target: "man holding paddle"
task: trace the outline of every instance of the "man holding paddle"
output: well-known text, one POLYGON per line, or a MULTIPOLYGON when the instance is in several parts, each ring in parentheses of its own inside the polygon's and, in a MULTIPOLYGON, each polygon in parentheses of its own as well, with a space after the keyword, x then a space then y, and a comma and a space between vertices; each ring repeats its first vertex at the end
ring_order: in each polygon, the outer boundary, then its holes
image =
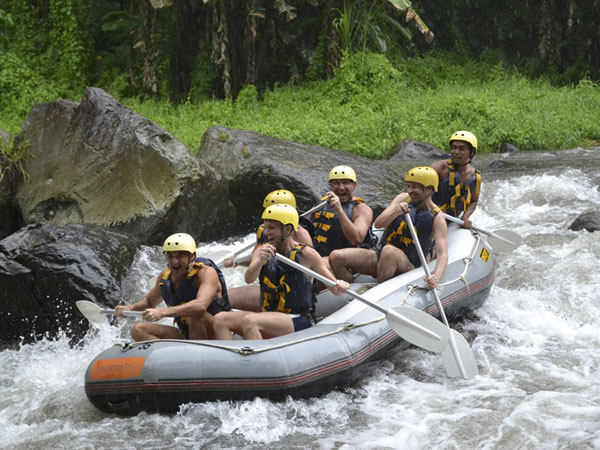
POLYGON ((358 272, 376 277, 378 282, 383 282, 397 275, 421 266, 418 253, 405 218, 409 213, 417 229, 420 244, 426 254, 431 249, 434 238, 437 250, 436 271, 425 279, 430 289, 436 288, 444 272, 448 262, 447 243, 447 226, 444 216, 432 200, 432 196, 438 187, 438 175, 431 167, 416 167, 408 171, 405 178, 407 190, 394 198, 390 204, 375 221, 375 226, 385 230, 377 250, 361 249, 346 249, 333 251, 330 256, 330 263, 336 276, 347 281, 352 281, 354 272, 358 272))
MULTIPOLYGON (((254 285, 248 285, 231 288, 229 290, 229 298, 232 309, 238 309, 246 311, 260 312, 261 308, 260 290, 258 286, 254 285)), ((263 208, 278 204, 286 204, 296 208, 296 202, 294 194, 288 190, 281 189, 270 192, 265 198, 263 202, 263 208)), ((312 245, 312 239, 308 232, 299 221, 300 226, 292 234, 293 239, 300 244, 312 245)), ((256 242, 254 249, 270 241, 264 232, 264 223, 258 227, 256 234, 256 242)), ((224 259, 224 267, 228 268, 240 265, 248 265, 249 261, 245 261, 236 263, 234 257, 224 259)))
POLYGON ((313 239, 315 249, 326 259, 333 250, 342 248, 357 247, 363 245, 370 246, 370 229, 373 217, 373 210, 360 198, 354 196, 354 191, 357 185, 357 178, 354 170, 348 166, 341 165, 335 167, 331 170, 328 178, 330 190, 327 194, 328 204, 321 210, 315 213, 313 217, 313 224, 316 232, 313 239))
POLYGON ((463 228, 471 228, 472 224, 470 217, 474 212, 478 203, 481 184, 481 174, 470 164, 477 151, 478 144, 476 136, 468 131, 457 131, 449 138, 450 152, 450 158, 434 162, 431 166, 437 173, 440 181, 438 190, 433 194, 433 202, 439 206, 443 212, 455 217, 462 216, 463 228))
POLYGON ((190 235, 183 233, 170 235, 163 243, 163 252, 167 261, 167 268, 161 272, 155 284, 143 298, 134 304, 115 307, 115 315, 123 317, 123 311, 143 311, 141 317, 147 322, 136 322, 131 331, 132 338, 136 341, 142 341, 160 339, 213 339, 213 316, 222 311, 230 310, 225 281, 218 267, 209 259, 196 257, 196 243, 190 235), (165 317, 173 317, 177 327, 153 323, 165 317), (165 308, 155 308, 163 299, 168 306, 165 308))
POLYGON ((318 253, 312 247, 297 243, 293 237, 293 231, 297 230, 299 220, 297 210, 289 205, 278 204, 267 207, 262 214, 264 222, 264 232, 269 241, 255 249, 245 275, 245 282, 252 283, 258 279, 262 303, 262 312, 236 311, 223 312, 215 316, 214 329, 216 339, 233 339, 232 331, 246 339, 265 339, 279 336, 311 327, 310 312, 315 296, 312 286, 312 278, 275 258, 276 253, 281 254, 307 268, 323 275, 332 282, 331 291, 340 296, 350 287, 345 281, 336 280, 318 253))

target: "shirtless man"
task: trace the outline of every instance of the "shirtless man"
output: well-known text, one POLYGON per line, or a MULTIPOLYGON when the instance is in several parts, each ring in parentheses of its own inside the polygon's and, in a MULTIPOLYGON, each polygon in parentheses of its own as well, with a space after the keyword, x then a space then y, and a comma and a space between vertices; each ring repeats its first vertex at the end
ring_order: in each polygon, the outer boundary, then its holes
MULTIPOLYGON (((256 285, 250 285, 231 288, 228 291, 231 308, 240 310, 257 312, 261 310, 260 288, 256 285)), ((263 202, 263 208, 277 204, 286 204, 296 208, 296 201, 294 195, 289 190, 276 190, 269 193, 265 198, 263 202)), ((312 240, 308 231, 300 225, 297 230, 293 231, 292 236, 296 242, 312 245, 312 240)), ((254 249, 268 242, 268 238, 264 232, 264 223, 258 227, 256 234, 256 242, 254 249)), ((233 258, 228 258, 224 260, 224 267, 235 267, 238 265, 248 266, 249 261, 235 263, 233 258)))
POLYGON ((337 295, 343 294, 350 286, 344 281, 335 279, 332 273, 328 270, 319 254, 312 247, 297 243, 293 238, 293 231, 298 230, 298 215, 296 210, 288 205, 278 204, 266 208, 262 216, 264 220, 264 232, 270 241, 254 250, 251 261, 245 273, 245 282, 250 283, 259 280, 262 303, 262 312, 234 311, 221 313, 215 317, 214 330, 217 339, 233 339, 232 331, 246 339, 265 339, 279 336, 311 327, 310 313, 315 293, 312 287, 312 279, 300 271, 276 259, 274 253, 279 253, 328 278, 337 283, 329 289, 337 295))
POLYGON ((432 196, 438 187, 438 175, 431 167, 415 167, 408 172, 405 178, 407 191, 396 196, 375 221, 375 227, 386 229, 376 250, 362 249, 346 249, 333 251, 330 256, 330 263, 336 276, 347 281, 352 281, 354 271, 376 277, 378 282, 383 282, 399 274, 404 273, 421 265, 415 244, 404 217, 409 212, 417 231, 422 249, 426 253, 430 250, 434 239, 438 250, 435 271, 425 280, 430 288, 435 288, 444 272, 448 262, 447 245, 447 227, 446 222, 438 207, 432 202, 432 196))
POLYGON ((167 261, 167 268, 160 273, 155 284, 143 298, 134 304, 115 307, 116 316, 122 316, 122 311, 143 311, 142 318, 147 322, 136 322, 131 331, 134 341, 142 341, 160 339, 214 339, 213 328, 214 315, 230 309, 225 281, 219 269, 211 260, 196 256, 196 245, 192 236, 184 233, 170 235, 163 243, 163 252, 167 261), (173 317, 177 327, 154 323, 165 317, 173 317), (167 303, 167 308, 155 308, 163 300, 167 303))
POLYGON ((326 263, 329 267, 328 258, 331 252, 337 249, 350 248, 357 248, 364 244, 367 248, 371 246, 371 238, 370 229, 373 218, 373 211, 362 199, 353 195, 357 184, 357 180, 355 172, 350 166, 335 166, 330 172, 329 179, 330 191, 326 193, 329 204, 313 215, 313 222, 315 233, 313 240, 315 248, 320 255, 324 257, 326 263))

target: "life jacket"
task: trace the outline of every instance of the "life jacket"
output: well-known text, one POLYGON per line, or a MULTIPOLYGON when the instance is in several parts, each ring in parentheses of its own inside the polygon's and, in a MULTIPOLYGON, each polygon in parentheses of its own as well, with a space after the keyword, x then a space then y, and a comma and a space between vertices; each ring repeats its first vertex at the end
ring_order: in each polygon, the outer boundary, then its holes
MULTIPOLYGON (((290 314, 297 314, 308 315, 313 304, 317 299, 313 297, 314 293, 312 284, 302 272, 284 263, 279 261, 275 258, 270 258, 262 268, 259 275, 260 290, 263 301, 262 311, 275 311, 290 314)), ((297 261, 299 255, 307 244, 297 244, 286 256, 293 261, 297 261)))
POLYGON ((269 241, 268 237, 264 234, 264 224, 262 224, 257 228, 256 235, 256 241, 258 246, 262 245, 269 242, 269 241))
MULTIPOLYGON (((328 256, 333 250, 338 249, 353 247, 344 235, 337 213, 331 205, 327 204, 324 208, 314 214, 313 224, 315 229, 313 239, 314 247, 321 256, 328 256)), ((353 221, 353 209, 359 203, 365 203, 360 197, 355 199, 342 205, 343 212, 353 221)), ((371 248, 373 243, 374 235, 369 228, 361 247, 371 248)))
POLYGON ((455 217, 459 217, 461 213, 465 212, 467 207, 470 203, 473 195, 478 196, 480 192, 481 182, 481 177, 480 173, 477 169, 474 174, 467 182, 462 182, 458 173, 455 168, 451 158, 448 161, 449 172, 447 177, 440 181, 437 192, 433 193, 432 201, 439 206, 444 213, 447 213, 455 217))
MULTIPOLYGON (((198 256, 193 262, 191 269, 189 269, 184 279, 179 282, 176 289, 174 291, 170 278, 171 270, 169 269, 164 273, 159 282, 162 298, 168 306, 177 306, 189 302, 197 297, 198 288, 194 283, 194 278, 203 265, 209 266, 215 269, 217 273, 221 287, 221 298, 215 297, 207 309, 210 314, 214 315, 222 311, 227 311, 231 309, 224 277, 220 269, 216 266, 212 260, 198 256)), ((186 319, 182 317, 178 317, 173 319, 186 338, 189 336, 189 327, 186 319)))
MULTIPOLYGON (((379 255, 384 245, 392 245, 402 250, 407 256, 412 264, 416 267, 421 267, 419 255, 407 223, 404 218, 405 214, 400 214, 386 228, 381 240, 381 245, 378 250, 379 255)), ((432 233, 435 216, 441 211, 439 207, 430 210, 418 211, 413 203, 409 203, 410 215, 417 232, 418 239, 425 256, 431 249, 433 245, 432 233)))

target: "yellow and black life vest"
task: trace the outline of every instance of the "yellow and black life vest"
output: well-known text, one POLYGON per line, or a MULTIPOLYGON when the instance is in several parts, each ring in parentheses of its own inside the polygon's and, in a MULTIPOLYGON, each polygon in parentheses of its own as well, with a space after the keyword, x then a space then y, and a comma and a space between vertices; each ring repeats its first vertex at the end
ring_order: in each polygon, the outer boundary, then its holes
MULTIPOLYGON (((296 269, 286 264, 279 261, 275 258, 271 258, 262 268, 259 275, 260 290, 263 301, 262 308, 263 311, 274 311, 291 314, 301 314, 305 315, 309 313, 313 303, 313 290, 312 285, 304 274, 296 269)), ((286 256, 295 262, 306 245, 298 244, 286 256)))
MULTIPOLYGON (((378 252, 379 255, 384 245, 392 245, 404 251, 411 262, 416 267, 420 267, 421 265, 419 256, 407 223, 404 218, 405 214, 401 214, 390 223, 384 232, 378 252)), ((435 216, 441 211, 439 207, 429 210, 418 211, 413 203, 409 203, 410 212, 411 218, 416 229, 419 242, 425 255, 430 251, 433 244, 432 235, 435 216)))
MULTIPOLYGON (((159 282, 162 298, 168 306, 177 306, 189 302, 197 297, 198 288, 194 282, 194 278, 203 265, 213 267, 217 272, 221 286, 221 298, 215 297, 207 310, 210 314, 214 315, 222 311, 226 311, 231 309, 224 277, 220 269, 216 266, 212 260, 198 256, 194 261, 191 268, 187 273, 184 279, 179 282, 176 289, 173 289, 172 283, 170 278, 171 270, 166 270, 159 282)), ((185 336, 188 337, 188 326, 186 318, 174 318, 174 321, 185 336)))
POLYGON ((473 195, 478 196, 480 192, 481 184, 481 177, 480 173, 477 169, 474 174, 467 182, 462 182, 452 160, 447 160, 448 164, 449 172, 447 177, 440 181, 437 192, 434 193, 432 200, 440 207, 442 211, 455 217, 458 217, 465 212, 467 207, 471 202, 473 195))

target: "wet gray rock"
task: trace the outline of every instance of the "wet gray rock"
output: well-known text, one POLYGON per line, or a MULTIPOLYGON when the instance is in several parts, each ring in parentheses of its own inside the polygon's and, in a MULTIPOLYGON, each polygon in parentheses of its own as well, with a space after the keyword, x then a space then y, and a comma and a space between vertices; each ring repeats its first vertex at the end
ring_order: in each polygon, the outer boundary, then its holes
POLYGON ((445 152, 431 144, 413 140, 405 139, 393 147, 389 160, 416 160, 420 161, 428 159, 441 159, 446 152, 445 152))
POLYGON ((595 209, 591 209, 579 215, 572 223, 569 227, 569 229, 575 231, 579 231, 584 229, 588 231, 588 232, 592 232, 600 230, 600 210, 595 209))
POLYGON ((17 342, 22 339, 27 342, 45 335, 52 337, 61 330, 73 337, 81 336, 90 326, 75 307, 75 300, 88 300, 113 308, 121 299, 120 282, 130 267, 139 245, 139 241, 126 234, 113 232, 100 227, 85 225, 69 225, 62 227, 55 227, 49 224, 34 224, 22 228, 0 242, 0 324, 0 340, 4 342, 17 342))
POLYGON ((373 209, 376 215, 381 212, 404 186, 403 178, 408 169, 418 164, 414 161, 383 161, 371 160, 342 151, 277 139, 254 132, 223 127, 214 127, 205 132, 198 156, 212 166, 218 168, 228 185, 230 200, 237 212, 241 226, 246 231, 253 230, 260 221, 263 198, 271 191, 277 189, 287 189, 295 194, 299 211, 304 211, 319 203, 323 195, 329 190, 328 177, 330 169, 338 165, 348 165, 355 169, 358 181, 355 195, 363 198, 373 209))
POLYGON ((135 234, 146 244, 159 244, 171 233, 184 230, 200 239, 213 239, 228 236, 228 227, 234 222, 235 212, 227 202, 227 187, 217 171, 190 153, 183 144, 163 129, 120 104, 103 90, 88 87, 80 103, 61 101, 39 104, 33 107, 18 138, 27 140, 32 157, 27 160, 25 168, 32 182, 21 182, 17 187, 16 198, 26 224, 44 222, 59 226, 76 223, 92 224, 135 234))
POLYGON ((503 143, 500 149, 500 153, 513 153, 521 151, 515 146, 509 143, 503 143))

